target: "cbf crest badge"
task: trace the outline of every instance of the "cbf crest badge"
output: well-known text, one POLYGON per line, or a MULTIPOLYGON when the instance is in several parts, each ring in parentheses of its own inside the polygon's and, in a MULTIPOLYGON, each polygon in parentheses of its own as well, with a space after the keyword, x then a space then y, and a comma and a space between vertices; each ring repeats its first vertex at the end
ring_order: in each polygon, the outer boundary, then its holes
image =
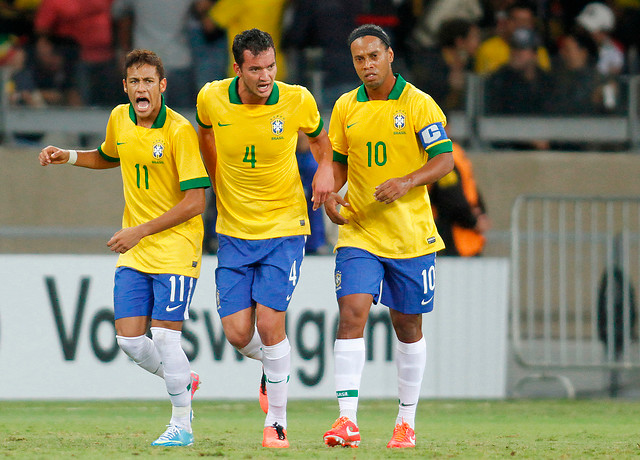
POLYGON ((160 163, 164 155, 164 144, 161 140, 157 140, 159 141, 154 142, 152 150, 153 162, 156 163, 160 163))
POLYGON ((275 137, 272 137, 272 140, 279 139, 283 138, 280 136, 283 134, 284 130, 284 119, 280 116, 276 116, 270 120, 271 133, 275 135, 275 137))
POLYGON ((395 130, 401 130, 405 128, 406 122, 406 116, 404 112, 400 111, 396 112, 393 116, 393 125, 395 130))
POLYGON ((341 271, 336 271, 335 274, 335 290, 336 292, 340 290, 341 288, 341 280, 342 276, 341 271))

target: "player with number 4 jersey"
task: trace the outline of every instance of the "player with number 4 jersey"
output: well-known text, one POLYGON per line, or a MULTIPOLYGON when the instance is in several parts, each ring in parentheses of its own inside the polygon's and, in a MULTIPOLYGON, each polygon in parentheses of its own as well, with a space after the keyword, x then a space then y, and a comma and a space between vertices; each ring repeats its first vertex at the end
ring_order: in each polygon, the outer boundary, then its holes
POLYGON ((215 189, 218 214, 216 226, 219 242, 216 276, 217 306, 227 340, 244 355, 263 362, 263 384, 260 390, 261 406, 267 409, 262 446, 279 448, 288 447, 286 409, 290 368, 290 346, 285 331, 285 313, 298 280, 309 226, 306 203, 295 154, 299 132, 308 137, 311 149, 319 165, 313 183, 314 210, 323 204, 333 187, 330 143, 314 99, 306 88, 275 81, 276 69, 275 47, 271 35, 257 29, 250 29, 235 36, 232 48, 236 78, 207 83, 201 90, 197 100, 198 132, 202 154, 215 189))
POLYGON ((348 183, 348 190, 344 198, 334 192, 326 201, 325 210, 332 222, 340 225, 336 257, 335 286, 340 312, 337 336, 334 346, 335 386, 341 415, 324 435, 325 445, 359 447, 362 436, 357 425, 357 409, 361 377, 365 361, 364 329, 372 302, 381 302, 389 308, 392 323, 398 339, 396 358, 398 371, 399 411, 389 448, 415 447, 414 420, 426 358, 426 346, 422 331, 422 314, 432 310, 435 290, 435 252, 445 247, 435 225, 426 186, 450 172, 453 167, 452 145, 445 132, 446 118, 432 98, 392 72, 393 53, 388 35, 378 26, 367 24, 353 30, 348 39, 355 70, 363 85, 339 97, 333 109, 329 132, 334 152, 335 192, 348 183))

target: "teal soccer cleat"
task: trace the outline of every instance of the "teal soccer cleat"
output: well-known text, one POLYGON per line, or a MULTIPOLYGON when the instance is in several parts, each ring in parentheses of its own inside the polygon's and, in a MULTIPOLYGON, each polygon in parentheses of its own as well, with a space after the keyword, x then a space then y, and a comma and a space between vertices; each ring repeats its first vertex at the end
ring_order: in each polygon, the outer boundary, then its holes
POLYGON ((166 430, 158 439, 151 443, 152 446, 189 446, 193 445, 194 439, 193 434, 178 426, 169 424, 166 430))

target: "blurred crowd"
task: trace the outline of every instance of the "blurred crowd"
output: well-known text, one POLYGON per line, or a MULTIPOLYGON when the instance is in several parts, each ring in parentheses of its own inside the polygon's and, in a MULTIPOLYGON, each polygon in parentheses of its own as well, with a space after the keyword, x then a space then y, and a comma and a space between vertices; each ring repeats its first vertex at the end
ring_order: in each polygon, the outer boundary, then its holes
MULTIPOLYGON (((640 0, 583 1, 579 0, 119 0, 0 0, 0 83, 9 105, 41 106, 111 106, 127 102, 121 83, 123 56, 134 47, 154 50, 163 60, 168 82, 165 98, 171 107, 193 109, 197 91, 208 81, 234 76, 230 48, 234 35, 253 26, 272 34, 277 49, 278 80, 305 85, 311 90, 324 114, 330 111, 337 97, 359 85, 345 40, 352 29, 367 22, 382 26, 390 35, 395 53, 394 70, 432 96, 445 112, 465 109, 470 74, 480 76, 484 88, 483 111, 492 114, 535 114, 558 115, 615 114, 625 110, 626 76, 640 73, 640 0)), ((457 145, 456 170, 430 189, 439 224, 452 255, 479 255, 484 245, 484 235, 490 224, 462 147, 457 145)), ((307 253, 323 254, 328 251, 321 210, 310 214, 314 233, 307 243, 307 253)), ((315 163, 307 146, 300 144, 297 156, 308 200, 315 163)), ((208 200, 206 252, 215 253, 215 200, 208 200)), ((550 147, 546 140, 509 147, 545 149, 550 147)))
POLYGON ((429 94, 447 111, 464 108, 468 74, 485 76, 485 110, 490 113, 536 113, 565 114, 608 113, 620 110, 624 89, 619 76, 639 73, 638 53, 640 37, 640 0, 579 1, 541 0, 77 0, 0 0, 0 68, 10 104, 29 105, 111 106, 125 101, 119 81, 122 59, 131 48, 150 48, 162 57, 168 75, 167 103, 175 107, 193 107, 196 93, 205 82, 233 75, 229 41, 237 33, 253 26, 272 33, 278 52, 279 79, 311 88, 323 109, 328 111, 338 96, 358 85, 345 39, 352 29, 362 23, 377 23, 391 34, 396 55, 395 70, 429 94))

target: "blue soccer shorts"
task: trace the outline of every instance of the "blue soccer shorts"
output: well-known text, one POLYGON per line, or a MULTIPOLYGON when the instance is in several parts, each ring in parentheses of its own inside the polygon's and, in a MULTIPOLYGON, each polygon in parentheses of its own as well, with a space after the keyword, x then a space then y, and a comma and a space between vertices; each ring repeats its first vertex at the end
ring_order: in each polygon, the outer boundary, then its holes
POLYGON ((219 244, 217 255, 219 263, 215 273, 217 292, 216 291, 217 309, 221 318, 253 306, 258 303, 279 311, 286 311, 300 275, 301 264, 303 259, 306 237, 302 235, 258 240, 246 240, 218 234, 219 244))
POLYGON ((188 276, 173 274, 149 274, 127 267, 121 267, 116 268, 114 287, 114 313, 115 319, 140 316, 148 316, 154 319, 164 321, 183 321, 189 318, 189 307, 196 285, 197 279, 188 276))
POLYGON ((435 253, 412 258, 398 259, 379 257, 362 249, 351 247, 342 247, 337 250, 335 274, 335 284, 336 294, 338 299, 346 295, 362 293, 372 295, 375 303, 379 301, 388 307, 405 314, 417 314, 429 312, 433 310, 435 288, 435 253))

